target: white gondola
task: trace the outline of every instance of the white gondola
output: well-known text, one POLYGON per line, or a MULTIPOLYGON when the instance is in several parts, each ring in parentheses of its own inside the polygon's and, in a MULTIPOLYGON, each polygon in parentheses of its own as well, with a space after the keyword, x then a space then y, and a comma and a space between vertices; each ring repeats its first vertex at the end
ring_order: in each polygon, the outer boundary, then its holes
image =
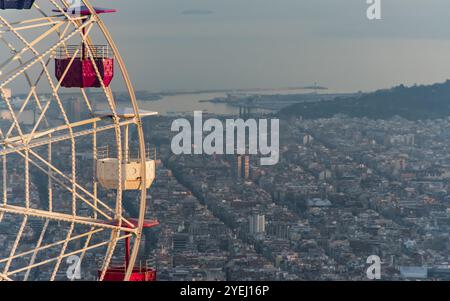
MULTIPOLYGON (((150 188, 155 178, 156 170, 156 164, 155 160, 150 159, 148 154, 146 157, 146 182, 142 184, 142 166, 140 163, 140 158, 131 158, 129 154, 129 129, 127 124, 124 133, 124 150, 122 160, 122 190, 140 190, 144 184, 146 189, 150 188)), ((105 158, 99 158, 96 165, 97 171, 97 178, 101 186, 107 189, 114 190, 118 189, 119 183, 118 166, 119 162, 119 158, 114 158, 107 153, 105 158)), ((117 117, 122 119, 133 118, 135 117, 135 113, 133 109, 129 108, 122 108, 117 110, 117 117)), ((159 115, 157 112, 139 110, 140 118, 159 115)), ((112 112, 100 111, 95 113, 99 117, 104 118, 113 117, 112 112)))

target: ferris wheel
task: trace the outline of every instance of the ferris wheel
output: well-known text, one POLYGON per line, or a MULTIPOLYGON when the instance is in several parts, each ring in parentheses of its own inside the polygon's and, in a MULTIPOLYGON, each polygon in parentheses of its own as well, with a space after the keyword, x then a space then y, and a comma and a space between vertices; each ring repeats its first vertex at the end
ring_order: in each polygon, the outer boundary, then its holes
POLYGON ((141 119, 157 113, 139 110, 134 91, 121 56, 107 28, 100 15, 112 14, 116 10, 94 7, 88 0, 0 0, 0 169, 0 280, 75 280, 66 276, 76 260, 76 271, 85 270, 99 280, 127 280, 148 281, 155 280, 157 271, 148 267, 138 267, 137 262, 143 229, 159 225, 156 220, 145 220, 147 191, 155 177, 155 160, 151 158, 145 144, 141 119), (135 197, 124 197, 130 190, 135 197), (133 217, 126 206, 133 208, 133 217))

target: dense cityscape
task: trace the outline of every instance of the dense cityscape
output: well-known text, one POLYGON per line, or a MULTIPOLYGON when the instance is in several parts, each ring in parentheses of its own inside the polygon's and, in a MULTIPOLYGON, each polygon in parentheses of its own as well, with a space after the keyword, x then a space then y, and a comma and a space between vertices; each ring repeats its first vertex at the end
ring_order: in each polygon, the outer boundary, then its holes
MULTIPOLYGON (((383 259, 383 279, 396 280, 404 278, 431 279, 448 279, 449 242, 448 151, 450 140, 448 119, 414 122, 399 118, 387 120, 375 120, 338 116, 328 119, 306 120, 295 118, 281 121, 281 160, 277 166, 258 167, 258 160, 250 156, 173 156, 167 143, 160 143, 161 164, 152 194, 159 219, 172 221, 162 224, 154 255, 168 274, 167 279, 174 277, 185 280, 197 277, 201 279, 214 279, 220 275, 222 280, 245 279, 314 280, 365 280, 366 260, 373 253, 383 259)), ((164 137, 170 137, 170 118, 159 118, 147 125, 152 141, 164 141, 164 137)))
MULTIPOLYGON (((300 116, 281 119, 280 130, 280 162, 273 166, 260 166, 258 156, 242 155, 173 155, 170 148, 171 138, 175 133, 170 130, 174 117, 153 117, 145 120, 144 127, 147 141, 152 144, 157 160, 157 176, 148 196, 147 217, 159 219, 160 226, 146 231, 139 262, 157 268, 159 280, 366 280, 367 257, 375 254, 382 259, 382 280, 418 279, 450 279, 449 261, 450 247, 448 234, 450 225, 449 170, 450 126, 449 119, 411 121, 398 117, 385 120, 375 120, 337 115, 333 118, 305 120, 300 116)), ((15 215, 5 215, 0 228, 0 243, 10 250, 20 226, 15 215)), ((21 166, 10 171, 8 197, 19 202, 23 196, 21 166)), ((82 264, 83 277, 94 280, 102 254, 86 254, 82 264)), ((20 246, 25 249, 34 242, 44 222, 37 219, 26 227, 23 240, 29 242, 20 246)), ((32 177, 30 193, 33 204, 42 204, 39 193, 40 177, 32 177)), ((124 206, 129 216, 135 214, 135 194, 127 192, 124 196, 124 206)), ((87 148, 81 146, 77 153, 80 160, 93 161, 87 148)), ((79 100, 71 99, 70 114, 78 115, 79 100)), ((86 168, 84 172, 87 188, 90 184, 92 169, 86 168)), ((55 184, 55 193, 69 197, 70 193, 55 184)), ((114 260, 119 261, 124 245, 119 243, 114 260)), ((42 259, 58 251, 50 249, 39 253, 42 259)), ((223 119, 251 116, 216 116, 209 113, 208 117, 223 119)), ((63 239, 64 233, 56 231, 48 237, 63 239)), ((34 274, 36 279, 49 275, 43 270, 34 274)), ((54 162, 64 170, 64 162, 54 162)), ((108 192, 105 198, 113 198, 115 194, 108 192)), ((78 212, 89 210, 81 205, 78 212)), ((66 278, 63 273, 57 277, 66 278)))

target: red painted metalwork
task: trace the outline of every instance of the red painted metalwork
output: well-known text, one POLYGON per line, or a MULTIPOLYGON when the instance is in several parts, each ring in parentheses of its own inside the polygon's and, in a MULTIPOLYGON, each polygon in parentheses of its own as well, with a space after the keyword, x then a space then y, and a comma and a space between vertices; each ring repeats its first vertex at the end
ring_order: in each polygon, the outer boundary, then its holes
MULTIPOLYGON (((91 59, 83 59, 75 58, 61 84, 62 87, 71 88, 101 88, 101 82, 96 72, 91 59)), ((95 58, 94 60, 102 80, 105 87, 109 86, 114 76, 114 59, 110 58, 95 58)), ((57 79, 60 81, 71 61, 71 58, 64 58, 62 59, 55 59, 55 74, 57 79)))
MULTIPOLYGON (((103 281, 123 281, 125 277, 126 271, 129 265, 130 251, 130 238, 126 238, 125 243, 125 265, 118 267, 110 267, 106 272, 103 281)), ((146 267, 134 267, 133 271, 130 277, 129 281, 136 282, 142 281, 146 282, 157 281, 157 271, 154 269, 146 267)), ((145 220, 143 228, 149 228, 154 227, 159 225, 159 222, 155 220, 145 220)), ((130 219, 129 221, 133 227, 137 227, 139 221, 135 219, 130 219)), ((98 271, 98 277, 101 278, 102 271, 98 271)), ((131 229, 131 226, 126 224, 121 225, 125 227, 129 226, 131 229)))
MULTIPOLYGON (((151 282, 157 280, 157 274, 156 270, 152 269, 145 268, 139 269, 141 268, 135 268, 132 273, 129 281, 136 282, 151 282)), ((113 281, 119 282, 124 280, 126 270, 123 266, 122 268, 112 268, 108 269, 103 280, 108 282, 113 281)), ((99 278, 101 275, 101 271, 98 272, 99 278)))
MULTIPOLYGON (((65 12, 69 14, 89 15, 91 15, 91 13, 89 9, 86 6, 82 5, 83 6, 71 7, 64 9, 65 12)), ((96 14, 114 13, 117 12, 115 9, 102 8, 98 7, 93 7, 94 10, 96 14)), ((52 11, 56 12, 60 12, 61 11, 55 9, 52 11)))
MULTIPOLYGON (((81 51, 80 56, 74 59, 70 66, 73 56, 77 55, 73 48, 62 49, 59 57, 55 59, 55 74, 57 79, 61 81, 61 86, 67 88, 102 88, 102 83, 108 88, 114 76, 114 59, 110 57, 106 46, 100 47, 94 45, 90 46, 83 42, 81 46, 81 51), (94 67, 96 64, 100 76, 98 76, 94 67), (63 79, 64 71, 68 68, 69 69, 63 79)), ((91 13, 87 7, 83 6, 65 8, 64 11, 70 14, 90 15, 91 13)), ((113 13, 117 10, 102 8, 95 7, 94 9, 97 14, 113 13)), ((84 27, 81 34, 85 35, 87 33, 84 27)), ((52 10, 58 13, 59 10, 52 10)))

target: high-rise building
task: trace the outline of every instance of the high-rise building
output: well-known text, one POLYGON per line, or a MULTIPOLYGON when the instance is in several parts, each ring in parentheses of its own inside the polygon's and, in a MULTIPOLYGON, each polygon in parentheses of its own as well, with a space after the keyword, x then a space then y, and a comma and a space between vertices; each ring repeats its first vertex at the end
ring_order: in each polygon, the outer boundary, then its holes
POLYGON ((249 217, 249 233, 253 235, 258 234, 264 234, 265 232, 265 215, 256 214, 249 217))
POLYGON ((252 176, 251 175, 250 156, 246 155, 237 155, 236 157, 235 155, 232 165, 232 172, 234 176, 238 179, 248 179, 252 176))
POLYGON ((242 168, 242 177, 245 179, 249 179, 250 177, 250 158, 247 154, 246 156, 243 156, 242 161, 243 159, 242 168))
POLYGON ((69 116, 68 117, 76 121, 80 120, 83 116, 81 116, 82 114, 82 102, 81 98, 77 97, 71 97, 69 101, 69 105, 68 112, 67 112, 69 116))
POLYGON ((172 238, 173 250, 176 251, 181 251, 186 250, 189 242, 189 235, 186 233, 176 233, 178 234, 174 234, 172 238))
POLYGON ((233 165, 233 175, 237 177, 237 178, 241 178, 242 164, 242 156, 239 155, 235 157, 235 161, 233 165))
POLYGON ((314 139, 313 138, 311 135, 305 135, 303 138, 303 144, 306 145, 311 144, 314 139))

